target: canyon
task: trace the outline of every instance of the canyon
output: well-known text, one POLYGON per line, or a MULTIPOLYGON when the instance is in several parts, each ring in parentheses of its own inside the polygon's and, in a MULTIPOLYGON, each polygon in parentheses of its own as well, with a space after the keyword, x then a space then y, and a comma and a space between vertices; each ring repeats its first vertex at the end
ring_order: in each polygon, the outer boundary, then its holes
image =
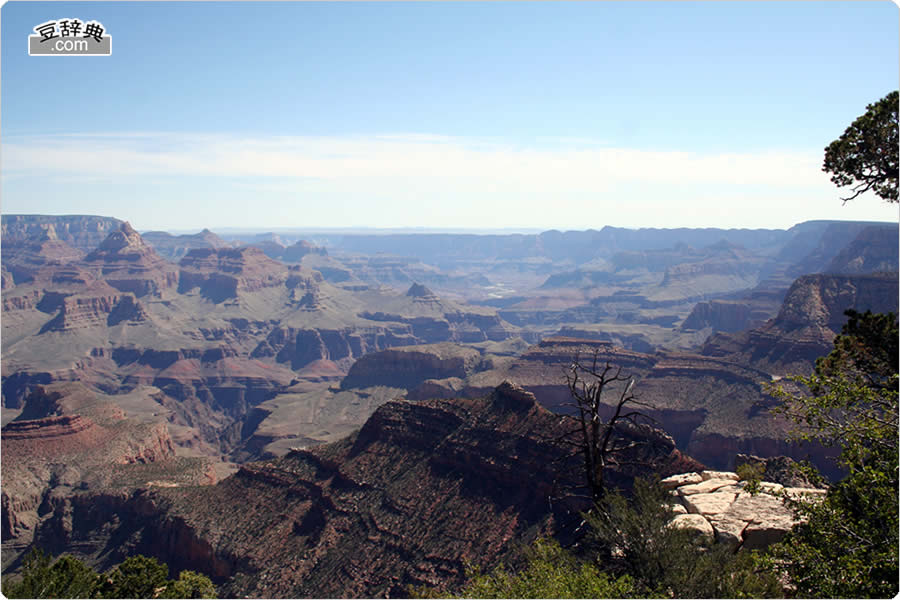
MULTIPOLYGON (((533 395, 506 381, 483 398, 415 402, 393 401, 380 406, 357 432, 337 442, 289 452, 281 458, 243 465, 234 475, 214 486, 171 485, 113 491, 79 491, 54 505, 35 533, 38 544, 57 550, 63 549, 98 565, 113 564, 131 551, 157 556, 177 569, 200 569, 215 578, 225 595, 273 597, 406 596, 410 586, 460 584, 469 565, 485 567, 518 556, 524 544, 539 536, 572 531, 586 505, 583 499, 565 496, 564 489, 577 486, 577 469, 564 469, 567 451, 552 440, 572 430, 571 425, 538 404, 533 395), (114 542, 128 539, 126 547, 114 542)), ((612 482, 625 487, 635 475, 657 472, 666 475, 702 467, 680 453, 669 437, 649 429, 631 431, 633 439, 651 442, 631 457, 648 466, 617 471, 612 482)))
POLYGON ((576 356, 622 367, 654 426, 628 433, 648 442, 644 471, 617 470, 612 480, 626 489, 635 476, 733 469, 739 453, 809 459, 831 477, 839 475, 826 448, 788 443, 789 424, 772 413, 771 385, 790 385, 785 376, 809 373, 846 321, 844 310, 898 311, 897 224, 810 221, 785 230, 617 229, 501 235, 286 232, 253 235, 140 233, 124 220, 95 216, 2 215, 2 520, 4 572, 15 568, 30 545, 80 556, 95 566, 111 565, 136 552, 156 556, 176 570, 193 569, 209 574, 228 596, 381 596, 405 594, 411 585, 450 586, 461 583, 468 562, 486 567, 510 558, 540 535, 567 536, 582 505, 558 492, 577 485, 575 475, 551 466, 562 450, 548 441, 562 432, 573 410, 564 372, 576 356))

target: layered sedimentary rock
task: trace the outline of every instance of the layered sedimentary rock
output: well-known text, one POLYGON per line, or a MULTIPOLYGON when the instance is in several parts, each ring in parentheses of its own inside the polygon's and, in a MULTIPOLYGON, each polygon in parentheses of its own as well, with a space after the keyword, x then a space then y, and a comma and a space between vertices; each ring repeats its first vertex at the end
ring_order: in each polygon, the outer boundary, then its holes
POLYGON ((61 265, 79 260, 84 257, 84 253, 58 238, 53 224, 46 224, 35 237, 23 239, 3 239, 3 261, 4 267, 9 273, 14 282, 19 283, 32 280, 41 269, 48 265, 61 265))
POLYGON ((555 410, 571 410, 571 399, 563 377, 574 356, 590 361, 596 350, 599 365, 609 364, 636 378, 635 388, 640 399, 649 405, 645 408, 674 438, 681 448, 708 464, 721 468, 730 467, 729 458, 740 452, 768 456, 787 454, 801 459, 810 456, 822 470, 834 476, 837 472, 827 452, 821 448, 789 445, 786 440, 789 424, 768 412, 777 403, 764 389, 775 375, 810 372, 815 359, 831 350, 833 338, 846 318, 843 313, 848 308, 883 312, 897 308, 897 274, 864 276, 808 275, 797 280, 787 295, 777 318, 762 328, 730 336, 715 336, 705 345, 702 356, 677 352, 640 353, 597 342, 573 339, 547 339, 504 368, 469 376, 463 393, 476 394, 502 378, 510 378, 535 393, 541 403, 555 410))
POLYGON ((2 429, 3 474, 2 508, 3 560, 5 566, 30 543, 41 522, 58 518, 69 524, 69 513, 53 515, 60 500, 78 489, 97 489, 110 486, 119 487, 146 483, 147 465, 156 465, 151 475, 157 479, 164 476, 181 483, 214 482, 214 474, 196 459, 176 462, 174 445, 167 428, 162 407, 154 414, 152 407, 162 396, 151 388, 127 397, 121 407, 117 397, 98 394, 79 384, 59 383, 37 388, 27 399, 21 415, 2 429), (138 412, 132 416, 132 405, 138 412))
POLYGON ((706 356, 726 358, 731 361, 749 364, 777 375, 804 374, 811 372, 815 359, 831 351, 834 338, 848 318, 843 313, 848 309, 878 312, 896 312, 898 305, 898 280, 896 272, 867 275, 809 275, 798 278, 788 291, 779 314, 761 327, 736 334, 721 334, 710 337, 701 350, 706 356))
POLYGON ((474 373, 482 364, 482 356, 478 350, 448 343, 421 345, 385 350, 365 355, 354 363, 340 385, 345 388, 379 385, 388 385, 410 389, 414 388, 428 379, 463 378, 474 373))
POLYGON ((898 226, 873 226, 867 227, 860 232, 855 239, 836 255, 825 269, 825 273, 860 274, 878 272, 898 272, 898 248, 900 244, 898 238, 898 226))
POLYGON ((253 408, 283 390, 291 381, 293 374, 290 370, 271 366, 256 360, 240 356, 233 350, 227 347, 162 351, 123 347, 113 349, 111 353, 97 353, 95 368, 114 368, 121 378, 123 388, 128 390, 141 385, 153 386, 166 393, 162 401, 166 409, 171 412, 170 421, 179 425, 192 428, 202 440, 226 454, 242 441, 242 429, 253 408))
POLYGON ((375 285, 382 284, 397 287, 404 286, 418 282, 425 282, 431 285, 444 284, 450 283, 452 278, 435 267, 429 264, 425 264, 419 259, 406 256, 392 256, 377 255, 373 256, 364 256, 342 257, 340 261, 353 276, 363 282, 375 285))
POLYGON ((174 286, 177 282, 177 273, 174 266, 159 256, 128 223, 123 223, 118 230, 112 232, 96 249, 86 256, 83 262, 88 268, 95 270, 99 277, 118 290, 132 293, 139 297, 151 294, 159 295, 162 291, 174 286))
POLYGON ((204 229, 196 234, 173 235, 166 232, 158 231, 144 232, 142 237, 146 243, 153 247, 155 251, 168 260, 177 261, 184 257, 190 250, 196 248, 213 249, 231 246, 230 244, 208 229, 204 229))
POLYGON ((572 326, 561 327, 560 330, 550 337, 571 338, 600 341, 629 350, 633 350, 639 352, 651 353, 655 350, 654 346, 650 342, 647 335, 641 334, 625 334, 594 330, 572 326))
POLYGON ((414 344, 419 341, 409 326, 389 324, 381 327, 327 329, 297 328, 281 326, 274 327, 266 338, 258 344, 251 354, 252 358, 275 357, 276 362, 288 364, 292 369, 300 369, 316 361, 325 360, 334 362, 343 361, 350 361, 371 352, 394 346, 414 344))
POLYGON ((698 287, 703 278, 721 278, 720 284, 713 291, 728 291, 750 287, 756 283, 762 259, 742 249, 726 244, 718 244, 710 247, 709 250, 716 250, 714 255, 702 261, 678 264, 670 266, 665 269, 661 287, 668 287, 692 285, 698 287))
POLYGON ((828 267, 838 254, 845 250, 864 230, 870 227, 885 227, 885 223, 851 222, 818 222, 814 221, 794 226, 798 230, 806 228, 815 233, 812 238, 808 240, 814 242, 806 248, 806 254, 793 264, 787 267, 787 275, 797 277, 806 274, 829 272, 828 267))
MULTIPOLYGON (((429 390, 436 395, 447 396, 458 395, 479 396, 506 378, 515 382, 534 394, 542 405, 554 411, 568 413, 575 410, 565 376, 574 359, 591 362, 596 351, 597 363, 602 369, 607 364, 624 375, 634 377, 634 390, 641 402, 640 411, 652 418, 673 438, 680 449, 715 468, 729 468, 732 457, 741 452, 763 456, 790 455, 799 458, 811 457, 826 473, 835 473, 834 466, 823 448, 792 445, 787 442, 788 423, 768 412, 777 402, 766 393, 765 385, 773 380, 767 372, 717 358, 679 352, 640 353, 598 341, 567 338, 548 338, 513 360, 497 364, 495 368, 475 373, 460 381, 452 378, 428 380, 429 390)), ((601 416, 609 417, 624 381, 607 389, 601 416)), ((418 391, 413 391, 410 397, 421 397, 418 391)))
MULTIPOLYGON (((288 448, 335 440, 362 424, 375 409, 398 398, 434 399, 484 395, 506 378, 518 380, 550 407, 564 412, 569 397, 561 375, 577 349, 589 354, 597 344, 554 340, 513 361, 513 351, 498 359, 484 349, 520 333, 490 309, 453 302, 451 292, 415 284, 480 278, 462 238, 445 237, 443 250, 470 262, 451 275, 414 259, 351 257, 344 264, 313 250, 302 255, 303 265, 281 265, 254 250, 201 248, 179 268, 162 260, 128 225, 100 235, 88 259, 43 263, 21 283, 5 270, 2 319, 4 419, 27 406, 30 393, 53 382, 81 380, 95 392, 128 392, 155 385, 160 395, 149 405, 165 416, 177 451, 240 461, 283 454, 288 448), (415 346, 450 341, 477 346, 480 356, 466 349, 445 354, 415 346), (310 265, 333 270, 334 281, 322 280, 310 265), (380 281, 405 282, 402 292, 374 285, 380 281), (346 388, 335 385, 357 361, 346 388), (357 265, 372 278, 356 278, 348 265, 357 265), (411 387, 359 386, 391 383, 396 379, 411 387), (170 283, 173 271, 183 286, 170 283)), ((737 280, 722 266, 739 259, 740 250, 726 244, 698 251, 677 245, 683 235, 710 243, 724 236, 768 257, 782 232, 637 232, 599 232, 496 238, 494 252, 510 259, 496 271, 479 263, 485 274, 511 273, 522 289, 556 270, 555 260, 567 261, 567 269, 581 267, 571 256, 578 255, 603 269, 606 258, 624 268, 609 285, 629 283, 626 289, 520 300, 535 314, 558 304, 580 319, 579 331, 631 346, 634 353, 604 345, 603 355, 638 375, 637 392, 657 405, 650 413, 665 426, 680 448, 696 451, 718 468, 726 468, 729 454, 740 451, 764 455, 788 453, 782 425, 765 414, 773 402, 760 385, 771 379, 768 369, 733 364, 731 357, 655 352, 655 333, 666 328, 685 339, 699 339, 700 334, 672 329, 690 308, 684 298, 706 292, 691 289, 717 278, 717 290, 731 289, 737 280), (681 268, 667 250, 676 244, 698 269, 681 268), (624 325, 617 331, 591 330, 602 320, 624 325), (629 279, 646 267, 654 273, 632 286, 629 279), (648 297, 651 288, 660 293, 676 290, 675 296, 648 297), (637 251, 616 258, 615 250, 637 251), (666 286, 658 286, 671 266, 666 286), (526 262, 519 251, 533 253, 526 262)), ((211 556, 213 546, 168 520, 157 540, 180 539, 191 546, 192 560, 211 556)), ((64 423, 76 430, 88 421, 108 427, 90 415, 75 412, 79 417, 41 425, 49 433, 64 423)), ((61 503, 52 530, 67 540, 65 508, 61 503)), ((75 486, 61 486, 47 502, 55 514, 63 489, 71 494, 82 480, 75 486)), ((144 478, 159 490, 175 480, 163 474, 144 478)), ((124 506, 131 498, 109 493, 110 506, 124 506)), ((212 560, 220 570, 231 561, 227 552, 212 560)), ((64 414, 20 416, 20 423, 64 414)), ((708 315, 727 323, 733 314, 708 315)), ((57 238, 71 244, 58 227, 54 224, 57 238)), ((42 227, 39 234, 50 239, 50 229, 42 227)), ((477 246, 485 239, 464 238, 477 246)))
POLYGON ((681 325, 682 330, 699 330, 708 327, 714 331, 729 332, 740 331, 747 328, 751 319, 751 308, 748 303, 731 301, 712 300, 712 301, 698 303, 681 325))
MULTIPOLYGON (((295 384, 308 387, 339 381, 353 362, 365 354, 391 347, 462 338, 482 341, 490 337, 508 338, 511 329, 491 309, 470 308, 438 299, 431 292, 402 294, 386 290, 349 291, 325 283, 319 273, 298 265, 282 265, 252 248, 195 249, 182 262, 179 288, 163 287, 169 267, 130 274, 124 263, 150 266, 162 260, 125 224, 84 261, 43 267, 32 281, 3 292, 3 403, 6 408, 16 409, 35 386, 58 381, 80 381, 106 392, 132 389, 135 385, 154 385, 164 390, 176 425, 194 430, 195 436, 179 435, 179 442, 210 453, 246 457, 257 423, 252 410, 295 384), (122 281, 134 283, 134 292, 122 292, 122 281)), ((322 423, 314 439, 332 439, 328 423, 322 423)), ((346 431, 344 416, 338 416, 335 430, 346 431)), ((268 422, 263 431, 279 430, 268 422)), ((349 420, 358 423, 368 412, 349 420)), ((370 412, 376 405, 363 401, 370 412)), ((310 391, 296 388, 289 393, 310 391)))
POLYGON ((280 260, 287 262, 300 262, 304 256, 311 254, 322 256, 327 256, 327 252, 325 248, 318 247, 311 243, 304 240, 300 240, 294 244, 285 248, 284 252, 280 260))
MULTIPOLYGON (((244 247, 240 248, 211 248, 191 249, 179 263, 180 269, 178 289, 181 294, 198 287, 201 294, 215 302, 237 297, 239 291, 255 292, 269 287, 276 287, 284 285, 288 278, 288 271, 285 266, 269 258, 259 248, 244 247)), ((307 292, 314 288, 315 280, 310 273, 302 282, 298 280, 296 284, 302 283, 307 292)))
POLYGON ((48 331, 71 331, 82 328, 102 326, 114 326, 126 321, 138 322, 146 320, 148 316, 140 302, 131 294, 112 294, 108 295, 74 296, 66 296, 59 299, 59 311, 55 317, 43 326, 41 332, 48 331))
POLYGON ((265 233, 246 238, 242 238, 252 247, 259 249, 268 257, 287 263, 300 263, 305 256, 320 257, 328 257, 327 249, 315 245, 305 240, 298 240, 293 244, 274 233, 265 233))
POLYGON ((122 221, 116 218, 87 215, 15 215, 3 214, 0 226, 0 236, 3 240, 5 254, 7 242, 41 239, 51 228, 55 237, 84 253, 92 251, 110 234, 122 225, 122 221))
POLYGON ((5 264, 0 265, 0 288, 5 290, 14 287, 15 283, 14 277, 10 271, 8 271, 5 264))
POLYGON ((365 319, 378 322, 391 322, 407 324, 420 343, 429 343, 447 341, 474 343, 490 340, 495 341, 506 339, 514 335, 514 330, 493 311, 472 307, 464 307, 450 301, 443 300, 424 285, 414 283, 407 291, 405 297, 385 306, 386 310, 360 312, 359 316, 365 319))
POLYGON ((417 234, 373 235, 348 235, 341 238, 339 246, 342 250, 373 254, 381 252, 402 256, 417 256, 427 263, 442 266, 464 261, 483 260, 494 262, 512 259, 535 258, 548 258, 554 260, 573 260, 580 264, 597 257, 609 257, 621 252, 636 251, 640 252, 664 250, 682 244, 700 248, 713 245, 723 240, 752 250, 787 242, 792 236, 792 232, 781 230, 718 229, 714 228, 694 229, 683 228, 665 229, 644 228, 630 229, 605 226, 601 230, 567 231, 550 230, 534 235, 417 234))
POLYGON ((36 290, 31 290, 27 293, 20 295, 12 295, 11 290, 3 294, 2 311, 9 311, 35 309, 42 297, 41 291, 36 290))
MULTIPOLYGON (((578 469, 569 472, 558 458, 567 450, 551 441, 571 426, 539 406, 530 393, 506 383, 484 398, 468 400, 387 403, 377 410, 357 434, 342 441, 262 463, 246 464, 233 476, 210 488, 155 488, 116 500, 84 494, 73 498, 72 520, 65 548, 101 563, 120 557, 101 554, 107 539, 128 537, 133 551, 156 555, 175 568, 199 568, 215 578, 223 595, 277 597, 370 597, 408 595, 410 585, 454 586, 463 580, 466 563, 485 567, 514 556, 539 534, 567 535, 580 519, 578 502, 565 499, 565 487, 579 485, 578 469), (191 542, 180 545, 165 542, 173 538, 191 542)), ((640 457, 665 475, 701 467, 675 450, 671 440, 648 431, 629 434, 648 442, 640 457)), ((627 487, 639 470, 613 473, 614 484, 627 487)), ((52 519, 38 533, 55 531, 52 519)))

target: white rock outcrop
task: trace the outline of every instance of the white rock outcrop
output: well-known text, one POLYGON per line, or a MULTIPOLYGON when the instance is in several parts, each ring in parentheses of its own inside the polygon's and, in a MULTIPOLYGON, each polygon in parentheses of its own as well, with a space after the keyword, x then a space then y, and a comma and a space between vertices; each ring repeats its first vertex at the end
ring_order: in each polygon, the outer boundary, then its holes
POLYGON ((676 514, 670 525, 689 529, 709 539, 714 538, 735 548, 761 549, 780 540, 799 520, 785 502, 785 497, 813 499, 820 498, 825 494, 826 490, 811 488, 786 488, 777 483, 761 482, 755 495, 745 490, 747 482, 741 482, 735 472, 705 471, 700 473, 685 473, 671 476, 661 481, 662 486, 669 490, 676 514))
POLYGON ((688 530, 693 532, 697 535, 703 536, 711 541, 715 534, 714 530, 709 521, 700 515, 692 514, 679 514, 669 522, 669 526, 688 530))

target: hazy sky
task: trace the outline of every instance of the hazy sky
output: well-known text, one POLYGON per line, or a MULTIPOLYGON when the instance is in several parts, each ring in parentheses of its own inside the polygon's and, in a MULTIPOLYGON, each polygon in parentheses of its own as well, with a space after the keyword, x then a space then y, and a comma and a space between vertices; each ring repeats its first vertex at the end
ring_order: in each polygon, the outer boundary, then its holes
POLYGON ((898 6, 888 2, 595 2, 249 3, 7 2, 2 8, 2 98, 2 208, 3 213, 99 214, 127 219, 140 230, 233 227, 513 227, 574 229, 651 226, 786 227, 809 219, 898 220, 897 206, 864 196, 846 205, 821 169, 823 149, 872 103, 898 87, 898 6), (26 52, 31 28, 50 19, 100 20, 112 37, 111 57, 29 57, 26 52))

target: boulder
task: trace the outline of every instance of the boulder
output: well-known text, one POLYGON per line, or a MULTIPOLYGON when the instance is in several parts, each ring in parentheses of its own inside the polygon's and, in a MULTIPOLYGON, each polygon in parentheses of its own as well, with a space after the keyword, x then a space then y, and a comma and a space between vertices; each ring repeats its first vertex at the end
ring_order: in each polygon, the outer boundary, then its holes
POLYGON ((748 550, 757 549, 764 549, 773 544, 779 542, 790 529, 776 523, 770 522, 765 522, 761 523, 749 523, 743 532, 743 548, 748 550))
POLYGON ((684 502, 689 513, 705 515, 709 515, 720 514, 726 511, 735 500, 737 492, 718 492, 708 493, 694 494, 684 497, 684 502))
POLYGON ((680 487, 686 485, 699 483, 703 481, 702 476, 698 473, 684 473, 680 474, 676 474, 661 480, 660 483, 664 489, 672 490, 680 487))
POLYGON ((700 494, 711 493, 722 488, 729 487, 735 487, 736 480, 726 479, 711 479, 694 484, 684 485, 678 488, 679 495, 686 496, 696 494, 700 494))
POLYGON ((736 550, 743 543, 743 531, 747 527, 748 523, 744 521, 721 515, 711 515, 709 519, 715 531, 715 537, 718 542, 723 543, 736 550))
POLYGON ((778 541, 798 522, 790 508, 785 505, 783 499, 764 493, 752 495, 743 491, 735 500, 727 510, 723 512, 722 518, 748 522, 747 526, 743 531, 743 548, 750 549, 761 549, 778 541))
POLYGON ((673 511, 677 512, 678 522, 693 529, 706 531, 700 520, 706 521, 713 530, 714 539, 733 548, 761 549, 780 540, 798 521, 793 512, 785 503, 785 497, 813 499, 821 498, 827 490, 802 487, 785 487, 780 484, 771 482, 760 482, 760 492, 753 494, 745 491, 746 483, 738 481, 737 475, 730 472, 706 471, 699 473, 686 473, 672 476, 662 481, 674 499, 682 504, 673 504, 673 511))
POLYGON ((739 479, 738 475, 733 472, 722 471, 704 470, 700 474, 703 481, 707 481, 717 479, 723 479, 733 481, 738 481, 739 479))
POLYGON ((798 499, 803 498, 809 500, 817 498, 821 499, 827 493, 826 489, 799 487, 784 487, 784 493, 792 499, 798 499))
POLYGON ((670 506, 671 510, 676 514, 689 514, 686 508, 683 504, 679 503, 675 503, 670 506))
POLYGON ((794 522, 792 510, 784 504, 782 499, 763 493, 753 495, 742 491, 724 513, 729 517, 749 522, 759 523, 766 522, 778 522, 785 525, 788 530, 794 522))
POLYGON ((669 523, 671 527, 689 530, 704 538, 708 541, 712 541, 714 535, 714 531, 712 526, 707 519, 700 515, 694 514, 682 514, 674 517, 669 523))

